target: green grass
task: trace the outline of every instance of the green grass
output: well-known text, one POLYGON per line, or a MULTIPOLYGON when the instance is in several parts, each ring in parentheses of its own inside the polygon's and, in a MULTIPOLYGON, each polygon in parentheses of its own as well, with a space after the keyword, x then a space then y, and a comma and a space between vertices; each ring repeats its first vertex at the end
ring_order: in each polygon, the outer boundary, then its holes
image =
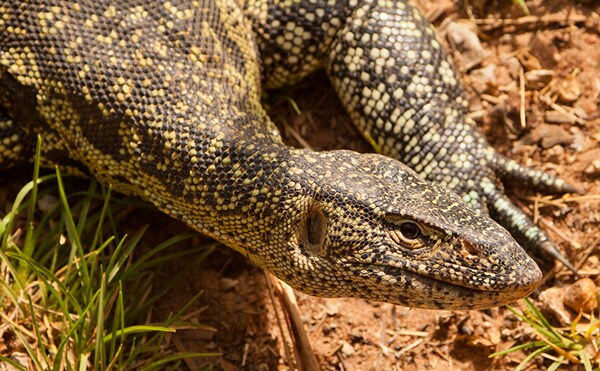
MULTIPOLYGON (((213 250, 212 244, 183 250, 174 246, 195 237, 194 233, 179 234, 153 247, 140 246, 146 229, 142 227, 129 235, 121 232, 119 215, 135 201, 112 197, 110 190, 91 180, 85 190, 67 191, 59 170, 52 174, 40 176, 39 165, 40 144, 38 140, 33 179, 23 187, 16 197, 9 212, 0 218, 0 362, 5 362, 20 370, 32 369, 71 370, 176 369, 183 358, 216 355, 205 353, 179 354, 165 339, 165 334, 176 331, 181 324, 178 320, 191 302, 163 323, 146 323, 149 308, 181 281, 184 271, 159 290, 150 285, 157 268, 171 260, 186 256, 195 267, 213 250), (14 357, 22 354, 19 361, 14 357)), ((185 328, 203 326, 186 322, 185 328)))
POLYGON ((524 369, 527 364, 536 357, 543 357, 549 360, 550 364, 546 370, 551 371, 557 370, 562 366, 572 366, 577 365, 587 371, 600 370, 600 320, 593 315, 588 315, 586 323, 580 323, 584 313, 580 313, 568 328, 557 328, 552 325, 528 298, 522 300, 526 310, 522 312, 512 306, 507 306, 512 312, 534 329, 535 333, 539 340, 516 345, 506 350, 491 354, 490 357, 497 357, 513 352, 523 350, 531 351, 528 355, 514 370, 518 371, 524 369))

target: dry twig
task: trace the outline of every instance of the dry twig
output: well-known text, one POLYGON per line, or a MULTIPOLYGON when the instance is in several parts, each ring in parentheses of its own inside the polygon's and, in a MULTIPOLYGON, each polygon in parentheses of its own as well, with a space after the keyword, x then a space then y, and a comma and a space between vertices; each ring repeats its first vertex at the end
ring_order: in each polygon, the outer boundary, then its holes
POLYGON ((514 31, 518 28, 538 27, 547 27, 549 26, 564 27, 583 24, 587 27, 592 28, 598 33, 599 20, 580 14, 573 14, 553 13, 540 16, 529 15, 513 19, 474 19, 472 20, 482 32, 489 32, 501 29, 505 32, 510 32, 514 31))

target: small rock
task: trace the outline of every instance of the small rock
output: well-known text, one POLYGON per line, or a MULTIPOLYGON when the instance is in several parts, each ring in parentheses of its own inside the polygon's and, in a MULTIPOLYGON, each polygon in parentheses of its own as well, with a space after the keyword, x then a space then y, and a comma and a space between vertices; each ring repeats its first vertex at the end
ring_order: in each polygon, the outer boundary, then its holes
POLYGON ((600 176, 600 159, 596 159, 591 162, 584 170, 584 174, 585 174, 590 177, 595 177, 600 176))
POLYGON ((547 149, 556 145, 561 144, 565 145, 572 143, 572 136, 566 130, 559 126, 551 125, 540 125, 539 137, 541 138, 540 143, 543 148, 547 149))
POLYGON ((564 302, 565 292, 564 288, 552 287, 547 289, 540 293, 538 297, 541 303, 540 310, 545 311, 552 313, 557 320, 564 326, 570 324, 572 319, 572 315, 565 307, 564 302))
POLYGON ((558 163, 556 164, 560 163, 565 151, 563 147, 559 145, 555 145, 547 150, 545 153, 549 162, 558 163))
POLYGON ((446 28, 448 40, 455 45, 461 54, 464 60, 466 69, 469 69, 480 63, 484 56, 484 50, 478 38, 475 27, 473 25, 462 22, 450 22, 446 28))
POLYGON ((597 287, 592 279, 586 277, 579 280, 567 288, 564 299, 564 304, 568 307, 579 313, 579 312, 590 313, 598 307, 597 287))
POLYGON ((576 117, 575 117, 571 114, 564 112, 554 110, 552 111, 546 111, 544 117, 546 122, 551 123, 560 124, 564 123, 573 124, 576 122, 576 117))
POLYGON ((497 330, 499 329, 492 328, 490 329, 489 329, 487 333, 488 333, 489 340, 494 346, 499 344, 501 339, 501 335, 500 331, 497 330))
POLYGON ((334 316, 338 314, 340 310, 342 304, 339 302, 335 302, 331 300, 329 300, 325 305, 326 312, 328 316, 334 316))
POLYGON ((497 87, 497 82, 495 74, 497 67, 495 64, 491 64, 483 68, 477 69, 472 71, 469 75, 471 77, 474 89, 480 94, 489 91, 490 87, 497 87))
POLYGON ((459 329, 459 333, 466 335, 473 335, 474 331, 470 326, 466 325, 462 325, 459 329))
POLYGON ((509 329, 505 328, 501 330, 501 339, 504 340, 505 340, 511 337, 512 333, 509 329))
POLYGON ((342 341, 341 344, 341 348, 340 350, 344 356, 348 357, 353 355, 355 352, 355 351, 352 345, 345 341, 342 341))
POLYGON ((527 152, 529 147, 539 142, 541 138, 538 135, 538 127, 525 135, 520 139, 514 142, 513 146, 516 153, 523 153, 527 152))
POLYGON ((586 148, 588 140, 588 136, 582 132, 579 128, 575 126, 571 126, 568 130, 572 135, 573 140, 569 147, 578 153, 583 151, 586 148))

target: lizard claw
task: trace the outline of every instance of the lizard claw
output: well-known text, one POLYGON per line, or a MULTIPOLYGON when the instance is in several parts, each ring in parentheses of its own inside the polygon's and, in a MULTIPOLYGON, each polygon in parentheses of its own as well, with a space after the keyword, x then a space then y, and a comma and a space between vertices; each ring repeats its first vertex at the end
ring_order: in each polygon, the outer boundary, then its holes
POLYGON ((501 178, 509 179, 525 183, 544 190, 557 193, 570 193, 585 194, 584 190, 566 182, 562 179, 542 171, 529 168, 521 165, 515 161, 500 154, 494 151, 492 163, 495 171, 501 178))
POLYGON ((546 243, 541 244, 539 248, 545 253, 557 260, 561 262, 565 267, 578 276, 579 272, 577 268, 571 264, 571 262, 563 256, 560 252, 558 247, 555 243, 551 241, 547 241, 546 243))
MULTIPOLYGON (((532 220, 520 209, 511 202, 506 195, 505 196, 491 180, 482 188, 488 201, 488 205, 491 217, 509 230, 515 239, 526 249, 530 251, 541 251, 559 261, 566 267, 574 273, 578 275, 578 270, 571 264, 569 260, 562 255, 558 247, 547 235, 541 228, 534 224, 532 220)), ((514 176, 521 177, 528 182, 532 182, 532 176, 541 175, 550 180, 545 185, 554 190, 560 190, 564 191, 576 188, 560 179, 542 172, 528 169, 511 160, 505 159, 515 164, 510 166, 513 168, 519 168, 518 172, 511 172, 510 177, 514 176), (524 179, 522 174, 526 174, 524 179)))

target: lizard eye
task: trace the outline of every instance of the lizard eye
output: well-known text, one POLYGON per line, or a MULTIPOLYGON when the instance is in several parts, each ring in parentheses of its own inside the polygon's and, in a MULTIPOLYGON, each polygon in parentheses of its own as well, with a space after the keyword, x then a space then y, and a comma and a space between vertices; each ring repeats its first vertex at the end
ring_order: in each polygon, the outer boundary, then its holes
POLYGON ((420 235, 421 231, 418 225, 414 223, 410 222, 404 222, 399 226, 399 230, 405 239, 409 240, 413 240, 417 239, 420 235))
POLYGON ((412 249, 418 249, 423 247, 424 227, 420 225, 420 223, 410 220, 404 216, 389 214, 385 217, 391 224, 387 229, 388 234, 396 244, 412 249))

